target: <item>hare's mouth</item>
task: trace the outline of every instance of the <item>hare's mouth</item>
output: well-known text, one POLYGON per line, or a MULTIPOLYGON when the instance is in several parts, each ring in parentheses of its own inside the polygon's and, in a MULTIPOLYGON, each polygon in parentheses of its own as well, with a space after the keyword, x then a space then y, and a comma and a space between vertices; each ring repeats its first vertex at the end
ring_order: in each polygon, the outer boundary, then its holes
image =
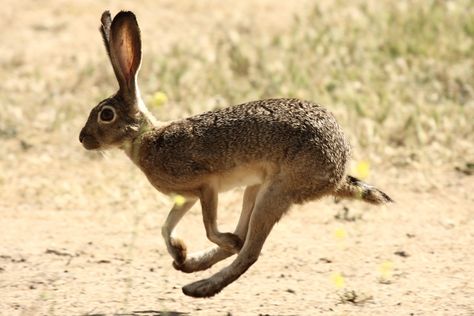
POLYGON ((100 148, 101 146, 99 142, 93 137, 89 135, 81 135, 80 140, 80 141, 85 149, 90 150, 95 150, 100 148))

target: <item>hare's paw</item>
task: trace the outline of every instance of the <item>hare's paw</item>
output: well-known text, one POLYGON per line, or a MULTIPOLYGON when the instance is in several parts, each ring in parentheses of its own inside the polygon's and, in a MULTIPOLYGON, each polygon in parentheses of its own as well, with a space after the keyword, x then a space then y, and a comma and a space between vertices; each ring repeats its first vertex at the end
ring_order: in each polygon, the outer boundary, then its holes
POLYGON ((190 257, 187 258, 181 262, 173 261, 172 266, 177 270, 186 273, 191 273, 204 270, 209 268, 205 266, 205 263, 198 261, 200 260, 196 260, 193 258, 189 258, 190 257))
POLYGON ((198 262, 193 260, 189 260, 189 258, 186 259, 186 260, 180 263, 175 262, 174 260, 172 264, 176 270, 186 273, 191 273, 199 271, 205 270, 210 267, 208 266, 207 266, 201 262, 198 262))
POLYGON ((220 247, 214 247, 209 249, 187 255, 186 260, 180 264, 173 262, 174 268, 178 270, 186 273, 190 273, 205 270, 211 267, 216 263, 232 255, 232 253, 226 251, 220 247))
POLYGON ((212 278, 208 278, 210 279, 205 279, 195 282, 189 284, 183 287, 182 290, 185 295, 197 298, 211 297, 217 294, 221 291, 223 287, 219 283, 212 280, 212 278))
POLYGON ((178 265, 182 264, 186 259, 187 251, 187 249, 185 243, 180 239, 175 238, 171 238, 170 240, 170 244, 168 248, 168 250, 174 261, 173 265, 177 264, 178 265))
POLYGON ((218 240, 216 243, 223 249, 232 253, 238 253, 242 247, 243 246, 243 242, 240 238, 240 237, 234 234, 230 233, 222 233, 218 235, 218 240))

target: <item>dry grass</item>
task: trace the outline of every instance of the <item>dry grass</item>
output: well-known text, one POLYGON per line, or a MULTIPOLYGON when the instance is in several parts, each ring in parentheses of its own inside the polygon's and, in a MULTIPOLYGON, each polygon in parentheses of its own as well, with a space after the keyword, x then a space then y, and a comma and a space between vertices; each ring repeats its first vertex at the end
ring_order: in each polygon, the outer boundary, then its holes
MULTIPOLYGON (((158 74, 158 87, 170 95, 173 105, 186 109, 189 113, 240 102, 251 99, 280 96, 291 96, 314 100, 330 107, 348 131, 356 148, 364 148, 364 155, 386 159, 391 163, 404 164, 420 161, 439 165, 473 153, 474 121, 473 29, 472 8, 467 8, 468 2, 422 1, 396 2, 337 1, 327 7, 316 6, 307 13, 296 16, 291 26, 284 32, 275 35, 255 34, 250 24, 237 25, 234 30, 214 33, 210 48, 176 45, 160 63, 147 62, 144 67, 151 76, 158 74)), ((157 110, 158 115, 166 117, 166 111, 157 110)), ((144 85, 149 92, 153 85, 144 85)))
MULTIPOLYGON (((292 96, 313 100, 327 106, 333 111, 351 139, 356 159, 365 159, 377 166, 414 167, 429 169, 435 167, 463 167, 474 158, 474 61, 472 57, 474 32, 472 0, 459 1, 341 1, 307 4, 292 18, 293 14, 278 15, 280 11, 268 4, 253 15, 242 9, 239 16, 230 14, 227 8, 216 7, 222 14, 204 22, 191 13, 185 21, 175 18, 153 20, 153 11, 143 7, 136 8, 143 30, 145 55, 140 78, 143 95, 159 119, 172 119, 215 108, 259 98, 292 96), (152 97, 158 90, 168 95, 169 103, 156 107, 152 97), (282 22, 266 21, 264 11, 271 7, 282 22), (195 23, 196 31, 189 30, 185 23, 195 23)), ((61 6, 47 8, 21 0, 17 5, 39 10, 35 13, 25 13, 20 26, 4 36, 9 48, 0 55, 1 75, 0 103, 3 107, 0 119, 0 140, 5 151, 0 162, 5 171, 0 177, 0 184, 12 184, 0 196, 7 198, 19 187, 24 188, 21 199, 28 204, 51 204, 60 209, 81 207, 74 196, 107 195, 104 205, 132 200, 126 185, 121 192, 101 185, 109 177, 105 173, 97 174, 94 183, 64 183, 60 186, 52 185, 47 175, 35 171, 43 169, 73 172, 82 177, 88 178, 87 172, 78 168, 85 163, 115 169, 116 158, 104 165, 96 154, 83 152, 76 139, 90 109, 94 104, 114 91, 116 83, 96 29, 96 14, 91 13, 90 3, 71 5, 68 10, 61 6), (18 157, 22 157, 29 168, 18 168, 18 157), (71 14, 77 14, 81 19, 71 19, 71 14), (41 18, 53 14, 55 19, 41 18)), ((143 181, 137 191, 149 194, 143 181)), ((172 4, 166 4, 155 5, 157 11, 172 4)), ((128 176, 117 175, 117 181, 126 180, 128 176)), ((138 179, 142 176, 135 173, 130 176, 138 179)), ((174 10, 190 9, 185 5, 174 10)), ((136 192, 138 201, 143 194, 136 192)), ((6 17, 3 23, 12 22, 6 17)))
MULTIPOLYGON (((162 108, 153 108, 158 117, 168 119, 258 98, 292 96, 313 100, 329 107, 335 112, 357 149, 368 148, 363 154, 402 164, 417 161, 440 164, 473 154, 474 130, 474 63, 472 58, 474 31, 472 1, 337 1, 313 6, 305 13, 299 13, 287 28, 277 33, 255 29, 251 18, 215 29, 198 40, 171 44, 165 48, 160 45, 159 32, 145 36, 145 55, 141 75, 141 85, 146 99, 151 100, 151 95, 160 89, 169 96, 170 102, 162 108)), ((41 73, 38 65, 25 64, 20 51, 2 60, 4 88, 0 91, 0 99, 5 108, 0 120, 0 138, 14 137, 26 128, 37 128, 40 132, 60 133, 79 117, 81 121, 91 105, 113 91, 115 83, 104 52, 94 56, 94 52, 79 52, 79 57, 61 60, 61 72, 41 73)), ((58 22, 52 25, 33 25, 37 33, 57 33, 67 26, 58 22)))

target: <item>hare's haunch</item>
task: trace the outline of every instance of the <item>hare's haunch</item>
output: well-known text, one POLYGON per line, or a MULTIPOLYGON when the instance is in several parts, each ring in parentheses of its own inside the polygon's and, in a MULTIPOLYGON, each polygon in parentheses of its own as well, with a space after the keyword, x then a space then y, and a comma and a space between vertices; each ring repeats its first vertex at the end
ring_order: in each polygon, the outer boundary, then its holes
POLYGON ((135 15, 131 12, 120 12, 113 19, 108 11, 102 14, 100 30, 119 85, 119 91, 93 108, 79 138, 85 149, 121 148, 145 174, 153 186, 162 193, 182 195, 186 200, 173 206, 161 231, 168 250, 174 260, 173 267, 187 273, 206 269, 237 252, 237 258, 227 267, 209 278, 184 286, 183 293, 196 297, 207 297, 215 295, 245 272, 258 258, 263 245, 273 226, 293 204, 315 199, 328 195, 347 198, 357 198, 373 204, 382 204, 392 201, 386 194, 374 187, 346 174, 346 169, 350 154, 349 145, 334 117, 328 110, 311 102, 295 99, 271 99, 255 101, 201 114, 174 122, 157 122, 143 104, 138 87, 137 76, 142 58, 140 32, 135 15), (187 255, 184 242, 172 236, 174 228, 185 214, 199 199, 207 236, 217 247, 198 253, 187 255), (237 186, 246 186, 240 218, 234 233, 218 231, 217 223, 218 193, 237 186))

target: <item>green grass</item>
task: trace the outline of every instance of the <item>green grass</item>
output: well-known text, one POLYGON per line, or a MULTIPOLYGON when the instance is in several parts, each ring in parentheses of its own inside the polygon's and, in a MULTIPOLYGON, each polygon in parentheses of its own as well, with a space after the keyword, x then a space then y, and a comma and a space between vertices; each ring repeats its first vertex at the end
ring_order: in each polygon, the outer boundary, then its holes
MULTIPOLYGON (((452 150, 469 151, 468 145, 457 141, 474 140, 474 77, 473 73, 474 6, 472 1, 406 1, 402 2, 384 1, 367 5, 362 1, 337 1, 329 9, 316 6, 305 15, 296 17, 291 27, 283 33, 272 36, 255 33, 250 25, 239 25, 235 29, 218 31, 213 37, 213 46, 206 50, 201 47, 177 45, 165 56, 146 56, 141 83, 148 95, 157 87, 168 94, 172 103, 190 113, 255 99, 273 97, 298 97, 312 100, 331 108, 350 135, 356 147, 369 148, 382 156, 390 155, 385 148, 400 149, 403 154, 415 153, 410 159, 444 160, 452 158, 452 150), (425 153, 418 152, 419 146, 426 147, 425 153), (434 157, 429 150, 436 150, 434 157)), ((166 118, 166 110, 157 110, 157 115, 166 118)))
MULTIPOLYGON (((378 157, 398 166, 420 161, 436 164, 460 162, 474 155, 474 54, 474 0, 444 1, 361 1, 337 0, 315 6, 295 17, 293 22, 283 32, 257 31, 248 20, 239 24, 224 25, 211 33, 202 35, 205 41, 188 41, 163 50, 158 42, 144 42, 144 57, 140 75, 140 86, 145 100, 150 100, 157 91, 166 92, 170 102, 162 107, 152 107, 152 111, 162 120, 173 119, 215 108, 262 98, 277 97, 296 97, 312 100, 331 109, 351 139, 357 158, 372 159, 378 157)), ((51 132, 68 130, 72 120, 80 126, 93 103, 111 94, 116 85, 109 63, 104 54, 93 57, 78 70, 75 59, 65 63, 63 67, 75 72, 71 80, 65 80, 59 75, 54 75, 42 86, 33 81, 42 82, 44 74, 35 72, 35 67, 27 73, 16 74, 20 77, 30 76, 30 82, 19 93, 0 95, 0 100, 7 105, 6 115, 0 118, 0 138, 10 138, 31 122, 51 132), (21 113, 11 104, 37 104, 21 113)), ((12 71, 22 64, 21 55, 5 65, 12 71)))

